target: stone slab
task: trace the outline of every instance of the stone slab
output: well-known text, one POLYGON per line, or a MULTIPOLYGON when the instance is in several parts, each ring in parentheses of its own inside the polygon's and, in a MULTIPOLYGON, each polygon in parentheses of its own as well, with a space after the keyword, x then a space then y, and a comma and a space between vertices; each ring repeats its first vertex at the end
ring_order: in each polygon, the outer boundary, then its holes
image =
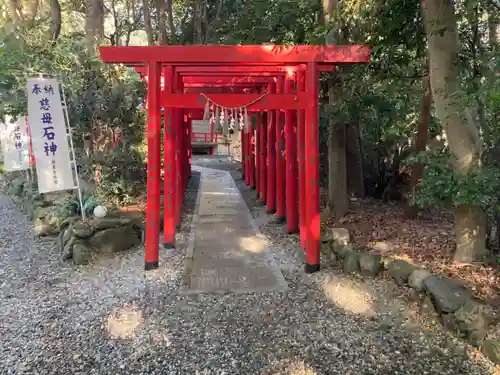
POLYGON ((193 169, 201 172, 201 182, 189 240, 189 244, 186 259, 186 271, 180 293, 185 294, 214 293, 230 293, 271 292, 284 291, 288 288, 266 239, 259 231, 229 172, 199 167, 194 164, 193 169), (214 194, 217 192, 230 192, 230 194, 214 194))

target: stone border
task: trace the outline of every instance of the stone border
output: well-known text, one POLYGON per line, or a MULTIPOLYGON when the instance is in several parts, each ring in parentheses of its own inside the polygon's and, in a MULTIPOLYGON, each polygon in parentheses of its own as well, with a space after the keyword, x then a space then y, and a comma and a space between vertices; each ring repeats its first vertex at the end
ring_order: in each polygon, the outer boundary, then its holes
POLYGON ((192 218, 190 224, 187 244, 184 257, 184 267, 178 292, 182 295, 189 289, 189 282, 191 274, 193 264, 195 241, 195 232, 199 218, 199 210, 201 199, 202 188, 204 180, 204 175, 202 171, 199 171, 194 168, 193 169, 200 174, 196 200, 192 218))
POLYGON ((475 299, 470 291, 457 280, 435 275, 423 268, 409 263, 401 259, 391 258, 384 258, 380 255, 369 253, 360 253, 352 249, 349 245, 349 232, 343 228, 330 228, 329 236, 322 236, 322 252, 328 254, 333 252, 342 262, 342 269, 345 274, 360 273, 365 276, 376 277, 382 270, 387 270, 396 284, 401 287, 409 287, 414 295, 421 299, 421 310, 437 315, 444 328, 452 332, 459 338, 467 340, 469 344, 481 349, 483 354, 496 364, 500 364, 500 338, 487 338, 487 331, 493 320, 494 316, 492 307, 475 299))

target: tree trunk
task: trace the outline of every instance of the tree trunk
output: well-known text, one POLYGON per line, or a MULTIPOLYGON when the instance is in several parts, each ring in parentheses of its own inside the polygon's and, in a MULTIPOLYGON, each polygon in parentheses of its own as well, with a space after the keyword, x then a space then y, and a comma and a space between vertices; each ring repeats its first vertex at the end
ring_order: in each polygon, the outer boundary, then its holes
POLYGON ((145 30, 147 35, 148 45, 150 46, 154 45, 154 39, 153 30, 151 22, 151 14, 149 6, 149 0, 143 0, 143 12, 144 16, 145 30))
POLYGON ((96 39, 101 39, 104 35, 104 7, 103 0, 86 0, 85 28, 86 36, 86 41, 87 47, 89 51, 94 51, 95 43, 96 39))
MULTIPOLYGON (((346 166, 346 134, 345 124, 336 124, 335 119, 329 119, 328 158, 328 214, 332 217, 339 219, 346 214, 348 210, 347 177, 346 166)), ((334 21, 339 10, 339 0, 323 0, 322 5, 320 21, 328 31, 325 42, 326 45, 342 44, 340 28, 340 25, 334 25, 334 21)), ((342 84, 339 75, 336 79, 328 81, 329 105, 334 107, 341 96, 342 84)))
POLYGON ((167 22, 165 10, 165 0, 156 0, 157 11, 158 15, 158 20, 159 44, 162 45, 167 45, 168 43, 168 35, 166 27, 167 22))
MULTIPOLYGON (((336 124, 332 121, 330 124, 328 143, 328 212, 330 216, 338 219, 345 215, 348 210, 347 187, 346 158, 346 128, 344 124, 336 124)), ((329 98, 333 98, 332 94, 329 98)))
POLYGON ((10 16, 12 20, 15 25, 18 25, 22 23, 22 12, 21 7, 18 1, 16 0, 9 0, 7 5, 8 7, 10 16))
POLYGON ((27 8, 26 18, 31 22, 33 23, 35 20, 38 13, 39 6, 40 0, 32 0, 30 5, 27 8))
POLYGON ((364 198, 365 196, 364 171, 361 135, 359 121, 348 126, 346 132, 346 164, 347 186, 347 190, 349 194, 353 194, 355 197, 364 198))
POLYGON ((53 26, 53 28, 52 33, 53 31, 52 38, 53 43, 54 45, 57 41, 60 35, 62 23, 61 12, 61 7, 59 1, 60 0, 50 0, 49 5, 50 3, 50 9, 53 26))
MULTIPOLYGON (((458 57, 459 43, 453 0, 421 0, 424 24, 428 40, 429 54, 430 79, 433 99, 435 103, 437 115, 444 127, 452 156, 454 170, 459 175, 465 175, 475 166, 479 165, 481 156, 481 141, 477 127, 467 119, 463 109, 465 101, 461 99, 461 91, 458 79, 458 57)), ((462 205, 455 208, 456 251, 454 257, 454 261, 460 263, 469 263, 482 260, 486 246, 486 216, 479 206, 462 205)))
MULTIPOLYGON (((432 98, 430 84, 430 79, 427 75, 423 80, 424 91, 420 103, 420 117, 416 136, 415 149, 415 155, 426 150, 430 122, 432 117, 431 112, 432 98)), ((411 171, 409 190, 412 194, 415 188, 422 178, 424 169, 423 164, 413 164, 411 171)), ((417 206, 412 203, 408 196, 407 198, 407 204, 405 208, 405 216, 408 218, 415 218, 417 213, 417 206)))
POLYGON ((500 22, 500 18, 498 14, 498 10, 494 6, 490 6, 490 8, 488 11, 488 34, 490 47, 492 51, 495 51, 498 46, 498 27, 500 22))
POLYGON ((173 13, 172 4, 172 0, 166 0, 166 10, 169 28, 170 30, 170 37, 172 45, 177 43, 177 36, 174 23, 173 13))
POLYGON ((194 15, 193 24, 194 28, 193 33, 193 44, 203 44, 203 5, 204 7, 203 2, 202 0, 194 0, 194 15))

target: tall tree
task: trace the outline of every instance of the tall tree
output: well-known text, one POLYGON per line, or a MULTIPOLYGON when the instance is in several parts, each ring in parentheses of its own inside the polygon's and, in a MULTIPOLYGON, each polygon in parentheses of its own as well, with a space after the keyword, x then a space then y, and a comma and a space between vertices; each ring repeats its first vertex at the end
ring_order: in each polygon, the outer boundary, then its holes
POLYGON ((86 0, 85 19, 85 31, 87 47, 90 52, 94 48, 96 39, 101 39, 104 35, 104 5, 103 0, 86 0))
MULTIPOLYGON (((429 75, 423 78, 424 93, 423 92, 420 104, 420 114, 415 143, 415 154, 426 151, 430 122, 432 117, 431 112, 432 99, 429 75)), ((411 169, 410 184, 409 188, 412 193, 413 191, 422 178, 424 170, 424 165, 420 163, 415 163, 411 169)), ((405 214, 408 218, 412 218, 416 216, 417 212, 417 207, 408 198, 405 214)))
POLYGON ((172 44, 176 44, 177 42, 177 38, 174 20, 173 11, 172 0, 166 0, 166 12, 170 34, 170 40, 172 44))
POLYGON ((49 2, 53 28, 52 33, 53 31, 53 35, 52 37, 53 43, 56 43, 58 38, 60 36, 62 23, 61 8, 59 1, 60 0, 50 0, 49 2))
MULTIPOLYGON (((421 0, 421 4, 428 44, 430 78, 432 93, 436 108, 437 115, 444 127, 452 156, 453 167, 456 174, 464 177, 474 168, 479 166, 481 158, 481 141, 477 126, 464 111, 465 103, 458 78, 458 63, 459 41, 453 0, 421 0)), ((455 207, 454 211, 455 215, 456 249, 454 261, 461 263, 470 263, 482 259, 486 245, 486 216, 481 208, 468 204, 460 204, 455 207)))
POLYGON ((145 29, 149 46, 154 45, 154 37, 153 30, 151 22, 151 14, 149 4, 149 0, 143 0, 143 7, 144 21, 145 29))
POLYGON ((158 19, 157 26, 158 24, 158 32, 159 36, 158 40, 160 45, 164 45, 168 44, 167 22, 167 18, 165 10, 166 6, 165 0, 156 0, 156 3, 158 19))
MULTIPOLYGON (((328 212, 331 217, 339 218, 343 216, 347 213, 348 209, 347 179, 346 160, 346 124, 339 124, 334 118, 329 118, 328 151, 328 212)), ((338 0, 323 0, 322 5, 322 12, 320 20, 327 29, 325 44, 330 45, 343 43, 343 37, 341 29, 339 13, 340 4, 338 0)), ((342 87, 340 75, 337 75, 328 81, 328 93, 330 106, 335 106, 341 98, 341 93, 342 87)))

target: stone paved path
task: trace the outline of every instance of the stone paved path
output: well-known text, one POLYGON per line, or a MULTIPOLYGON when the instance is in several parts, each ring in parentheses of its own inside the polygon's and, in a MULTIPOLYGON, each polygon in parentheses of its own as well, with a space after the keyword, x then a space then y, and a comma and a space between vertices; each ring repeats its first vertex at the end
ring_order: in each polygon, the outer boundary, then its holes
POLYGON ((259 231, 234 181, 229 172, 215 169, 193 166, 194 170, 201 173, 201 179, 196 208, 191 231, 191 240, 188 248, 186 260, 186 283, 183 293, 263 292, 274 291, 283 291, 287 289, 287 285, 269 248, 266 238, 259 231))

